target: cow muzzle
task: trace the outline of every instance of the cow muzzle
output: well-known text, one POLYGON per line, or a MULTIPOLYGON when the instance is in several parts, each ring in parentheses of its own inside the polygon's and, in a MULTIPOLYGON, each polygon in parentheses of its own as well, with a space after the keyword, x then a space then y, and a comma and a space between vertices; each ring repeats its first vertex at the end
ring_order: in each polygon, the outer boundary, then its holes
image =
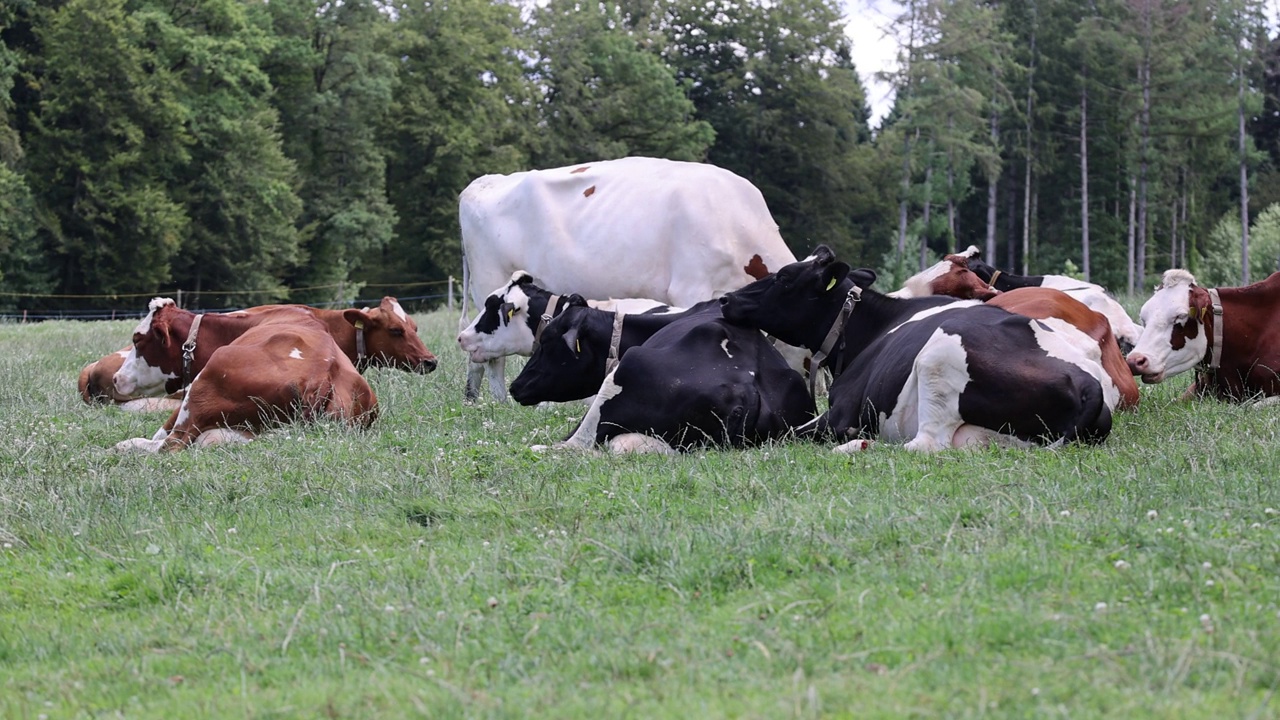
POLYGON ((1127 361, 1131 374, 1139 376, 1145 384, 1157 384, 1163 381, 1165 374, 1164 370, 1156 371, 1152 371, 1150 359, 1144 354, 1135 352, 1128 355, 1127 361))

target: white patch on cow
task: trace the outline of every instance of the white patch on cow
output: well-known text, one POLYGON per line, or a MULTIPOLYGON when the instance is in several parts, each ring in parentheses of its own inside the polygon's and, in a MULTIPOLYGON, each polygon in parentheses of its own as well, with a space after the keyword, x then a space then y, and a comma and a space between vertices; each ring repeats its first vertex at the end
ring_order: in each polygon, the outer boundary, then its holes
POLYGON ((408 322, 408 317, 406 313, 398 302, 399 301, 392 301, 391 306, 392 304, 393 313, 403 322, 408 322))
MULTIPOLYGON (((620 312, 624 314, 641 314, 665 305, 666 304, 655 300, 640 298, 611 298, 604 300, 588 300, 588 306, 610 312, 620 312)), ((653 313, 657 315, 664 315, 682 312, 686 309, 667 305, 661 312, 653 313)))
POLYGON ((902 298, 907 298, 931 296, 934 294, 931 287, 933 281, 951 271, 953 263, 949 260, 943 260, 907 279, 902 288, 888 294, 889 297, 902 298))
POLYGON ((958 448, 971 448, 976 449, 990 446, 1025 449, 1035 447, 1034 443, 1006 434, 997 432, 987 428, 971 424, 964 424, 953 434, 952 446, 958 448))
POLYGON ((980 253, 980 251, 978 247, 974 245, 970 245, 963 251, 955 254, 968 258, 972 258, 980 253))
POLYGON ((288 357, 299 360, 303 359, 303 355, 300 349, 295 347, 289 353, 288 357))
POLYGON ((628 433, 611 438, 608 444, 608 449, 614 454, 637 454, 641 453, 674 455, 678 452, 662 439, 639 433, 628 433))
POLYGON ((1171 344, 1175 327, 1189 320, 1190 292, 1196 279, 1186 270, 1170 270, 1165 273, 1162 284, 1141 308, 1140 317, 1144 326, 1140 336, 1129 356, 1130 362, 1139 357, 1145 357, 1147 362, 1143 380, 1149 383, 1157 383, 1193 368, 1202 360, 1208 349, 1208 333, 1201 322, 1195 338, 1187 338, 1182 348, 1175 350, 1171 344))
POLYGON ((462 350, 468 353, 472 363, 488 362, 509 355, 532 355, 534 340, 533 332, 528 326, 528 296, 519 285, 506 284, 491 293, 490 297, 497 297, 501 303, 511 303, 514 311, 510 318, 500 318, 497 326, 492 332, 484 333, 478 331, 476 326, 486 313, 483 309, 473 320, 470 325, 459 334, 457 340, 462 350))
POLYGON ((947 334, 940 328, 935 330, 913 361, 912 369, 900 392, 891 415, 880 414, 880 436, 883 440, 898 442, 907 441, 906 448, 910 450, 930 452, 950 447, 956 430, 964 423, 959 411, 960 394, 970 382, 967 364, 967 356, 959 336, 947 334))
POLYGON ((571 437, 561 443, 556 447, 580 449, 589 449, 594 447, 596 435, 599 425, 602 405, 616 396, 622 391, 622 387, 614 382, 615 369, 606 376, 591 406, 571 437))
POLYGON ((244 317, 249 315, 249 313, 243 310, 233 311, 224 314, 231 317, 244 317))
POLYGON ((151 300, 148 306, 148 312, 139 323, 134 332, 136 334, 145 334, 149 332, 151 324, 152 318, 158 309, 166 305, 172 305, 176 304, 172 299, 158 297, 151 300))
POLYGON ((157 367, 152 366, 139 356, 135 348, 130 348, 120 368, 113 377, 112 381, 116 391, 119 395, 140 397, 164 395, 166 382, 176 377, 176 373, 164 373, 157 367))
POLYGON ((899 329, 911 323, 930 317, 939 313, 955 309, 974 306, 983 304, 980 300, 957 300, 956 301, 917 312, 905 321, 891 329, 889 333, 895 332, 899 329))
POLYGON ((1070 323, 1058 318, 1047 318, 1028 321, 1038 345, 1049 356, 1074 365, 1088 373, 1098 381, 1102 389, 1105 403, 1110 410, 1114 411, 1120 399, 1120 392, 1114 381, 1102 366, 1101 350, 1098 342, 1070 323))
POLYGON ((733 357, 732 353, 729 350, 729 339, 725 337, 722 341, 720 345, 721 348, 728 358, 732 359, 733 357))
MULTIPOLYGON (((131 346, 130 348, 126 348, 116 352, 117 355, 122 358, 127 358, 132 350, 131 346)), ((90 365, 95 366, 98 361, 96 361, 90 365)))

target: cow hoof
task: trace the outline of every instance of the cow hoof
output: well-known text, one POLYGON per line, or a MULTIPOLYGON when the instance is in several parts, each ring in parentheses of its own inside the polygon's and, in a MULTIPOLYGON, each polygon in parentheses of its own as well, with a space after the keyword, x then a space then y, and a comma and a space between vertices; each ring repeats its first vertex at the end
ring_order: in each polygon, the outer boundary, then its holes
POLYGON ((872 441, 865 439, 857 439, 838 446, 833 451, 844 454, 851 454, 863 451, 868 449, 872 446, 872 441))
POLYGON ((637 433, 630 433, 618 436, 609 441, 609 450, 614 454, 648 453, 670 455, 675 455, 676 451, 667 443, 659 438, 637 433))

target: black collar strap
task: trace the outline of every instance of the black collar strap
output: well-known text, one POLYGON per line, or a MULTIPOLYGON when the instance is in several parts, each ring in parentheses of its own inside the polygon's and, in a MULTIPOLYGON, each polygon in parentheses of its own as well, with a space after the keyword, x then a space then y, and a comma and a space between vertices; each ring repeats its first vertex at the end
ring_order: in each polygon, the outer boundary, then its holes
POLYGON ((182 344, 182 369, 183 375, 182 384, 184 388, 191 383, 190 369, 194 359, 198 330, 204 314, 196 314, 190 327, 187 340, 182 344))
MULTIPOLYGON (((813 356, 810 362, 809 376, 809 386, 812 397, 816 392, 816 380, 819 372, 835 348, 836 342, 842 338, 846 323, 856 304, 860 301, 861 290, 856 284, 851 287, 841 309, 818 350, 813 356)), ((839 372, 832 370, 833 378, 838 376, 839 372)), ((840 345, 843 349, 843 340, 840 345)))

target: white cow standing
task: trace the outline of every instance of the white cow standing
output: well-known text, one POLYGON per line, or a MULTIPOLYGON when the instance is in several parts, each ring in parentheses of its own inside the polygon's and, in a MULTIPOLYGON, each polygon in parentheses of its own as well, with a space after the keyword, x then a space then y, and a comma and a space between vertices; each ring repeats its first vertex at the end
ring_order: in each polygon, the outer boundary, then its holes
MULTIPOLYGON (((475 180, 461 193, 459 210, 463 247, 463 313, 460 330, 467 324, 468 297, 480 307, 491 290, 508 282, 514 272, 524 269, 544 288, 560 294, 577 293, 590 299, 645 298, 684 308, 751 283, 762 268, 775 269, 796 260, 784 242, 759 190, 743 177, 713 165, 639 157, 632 157, 508 175, 486 175, 475 180)), ((499 370, 489 363, 490 387, 505 380, 491 376, 499 370)))

